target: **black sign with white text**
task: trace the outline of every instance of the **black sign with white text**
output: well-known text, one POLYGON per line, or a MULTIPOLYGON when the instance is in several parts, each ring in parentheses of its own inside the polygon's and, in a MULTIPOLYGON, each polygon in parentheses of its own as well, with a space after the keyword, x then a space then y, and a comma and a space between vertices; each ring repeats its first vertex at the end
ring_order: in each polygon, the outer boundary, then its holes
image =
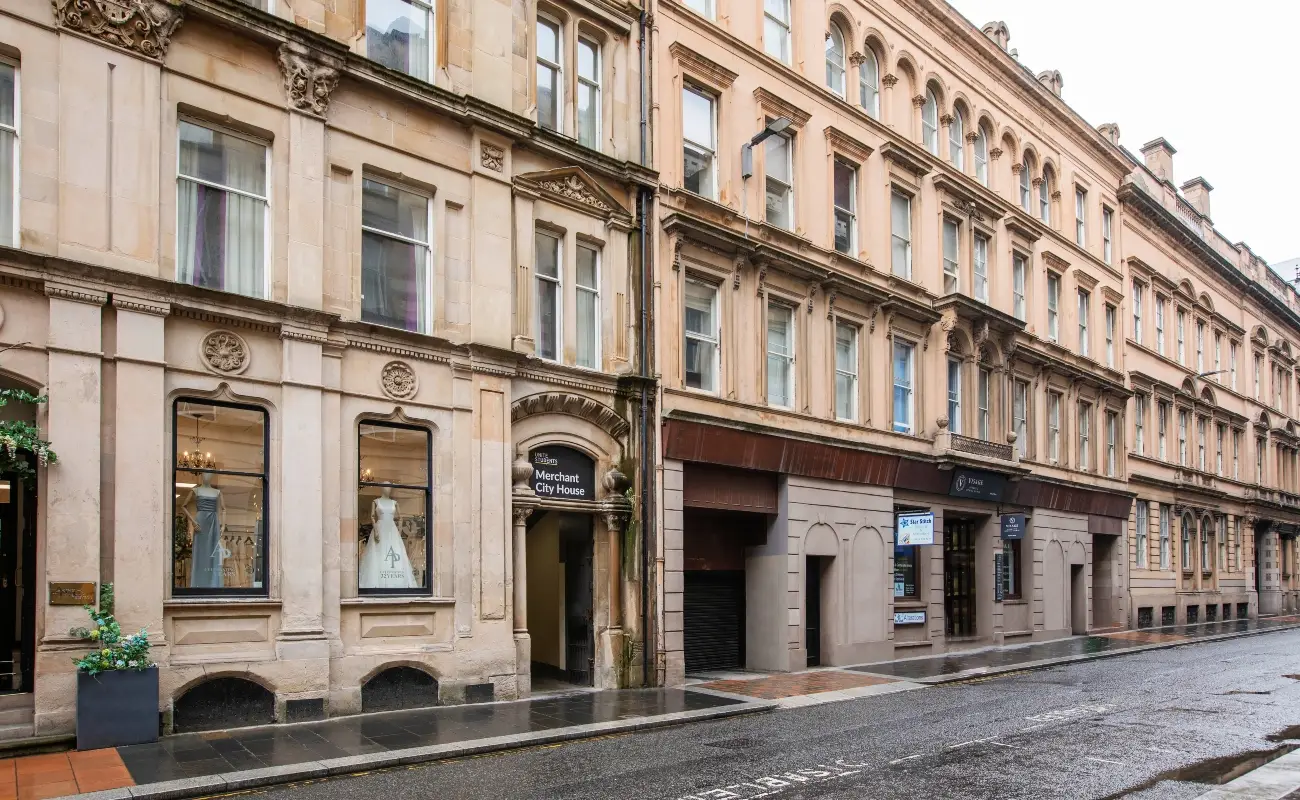
POLYGON ((529 484, 540 498, 588 501, 595 501, 595 466, 593 460, 578 450, 562 446, 548 446, 535 449, 529 454, 533 469, 529 484))
POLYGON ((1025 533, 1025 525, 1026 521, 1025 514, 1021 513, 1002 514, 1000 520, 1001 523, 1000 532, 1002 540, 1023 540, 1025 533))
POLYGON ((957 497, 995 501, 1001 501, 1007 483, 1005 475, 998 473, 979 470, 958 468, 954 470, 949 495, 957 497))

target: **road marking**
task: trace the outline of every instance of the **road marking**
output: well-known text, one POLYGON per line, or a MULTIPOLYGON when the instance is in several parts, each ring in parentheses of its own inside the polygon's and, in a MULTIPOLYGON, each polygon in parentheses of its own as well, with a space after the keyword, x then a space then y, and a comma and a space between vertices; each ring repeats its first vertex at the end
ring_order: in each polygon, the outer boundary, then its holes
POLYGON ((976 743, 974 740, 953 745, 949 746, 945 749, 951 750, 955 750, 976 743))
POLYGON ((1171 750, 1156 747, 1152 746, 1149 749, 1150 751, 1167 754, 1182 755, 1181 751, 1171 750))
POLYGON ((888 763, 891 765, 895 765, 914 759, 922 757, 923 754, 914 754, 909 756, 898 759, 893 760, 888 763))
POLYGON ((1115 765, 1124 765, 1124 762, 1120 762, 1093 757, 1085 757, 1085 760, 1115 765))
POLYGON ((1036 730, 1047 726, 1044 724, 1040 724, 1021 729, 1021 732, 1026 732, 1036 730))
POLYGON ((998 746, 1011 749, 1025 749, 1020 747, 1001 742, 995 741, 989 741, 989 743, 998 746))
POLYGON ((780 794, 803 783, 818 783, 858 774, 867 764, 838 759, 832 765, 818 764, 816 768, 801 768, 762 777, 756 777, 744 782, 730 784, 724 787, 701 790, 683 796, 677 800, 750 800, 780 794))
POLYGON ((1048 712, 1042 714, 1025 717, 1032 722, 1046 723, 1057 721, 1063 721, 1091 714, 1097 714, 1106 713, 1115 709, 1115 704, 1087 704, 1071 708, 1048 712))

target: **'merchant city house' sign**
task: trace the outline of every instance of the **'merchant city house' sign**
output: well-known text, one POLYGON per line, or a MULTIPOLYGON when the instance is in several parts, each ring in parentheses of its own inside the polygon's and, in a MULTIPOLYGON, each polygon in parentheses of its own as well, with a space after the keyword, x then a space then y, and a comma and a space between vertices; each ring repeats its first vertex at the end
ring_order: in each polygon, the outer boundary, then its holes
POLYGON ((595 501, 595 466, 593 460, 580 451, 565 446, 547 446, 532 450, 529 459, 533 466, 533 472, 529 484, 539 498, 588 501, 595 501))

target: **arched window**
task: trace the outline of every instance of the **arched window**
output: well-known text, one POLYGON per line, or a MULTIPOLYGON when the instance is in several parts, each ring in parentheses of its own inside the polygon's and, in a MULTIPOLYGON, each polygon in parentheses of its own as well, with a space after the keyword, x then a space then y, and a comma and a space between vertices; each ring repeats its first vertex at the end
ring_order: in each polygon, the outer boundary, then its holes
POLYGON ((869 47, 864 47, 864 58, 859 67, 860 103, 865 112, 874 119, 879 119, 880 108, 879 75, 879 65, 873 50, 869 47))
POLYGON ((1039 187, 1039 212, 1041 220, 1045 223, 1050 224, 1051 220, 1050 198, 1051 194, 1051 188, 1054 183, 1053 173, 1051 167, 1045 165, 1043 171, 1042 178, 1039 187))
POLYGON ((939 152, 938 131, 938 107, 937 100, 932 90, 926 89, 922 111, 923 144, 930 153, 937 156, 939 152))
POLYGON ((1183 515, 1181 522, 1181 568, 1185 571, 1191 571, 1192 567, 1191 561, 1192 557, 1192 549, 1191 540, 1194 523, 1190 515, 1183 515))
POLYGON ((988 138, 983 125, 978 125, 976 131, 977 135, 973 146, 976 179, 985 186, 989 184, 988 161, 988 138))
POLYGON ((826 84, 829 89, 838 96, 846 99, 845 41, 842 31, 837 23, 831 22, 825 42, 826 77, 826 84))
POLYGON ((1019 179, 1020 201, 1023 210, 1032 213, 1031 196, 1031 185, 1032 161, 1028 153, 1026 154, 1022 161, 1019 179))
POLYGON ((964 118, 960 109, 954 108, 953 118, 950 124, 949 138, 950 162, 960 171, 964 171, 964 143, 965 131, 964 118))

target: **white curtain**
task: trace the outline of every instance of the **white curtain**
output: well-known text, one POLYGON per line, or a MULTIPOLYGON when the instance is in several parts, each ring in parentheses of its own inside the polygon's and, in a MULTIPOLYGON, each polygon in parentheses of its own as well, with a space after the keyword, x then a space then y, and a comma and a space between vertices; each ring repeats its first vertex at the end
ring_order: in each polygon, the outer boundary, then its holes
POLYGON ((254 297, 266 297, 265 267, 267 202, 261 197, 252 197, 218 187, 235 187, 255 195, 265 195, 266 150, 263 146, 182 121, 178 191, 178 259, 177 272, 179 281, 254 297), (216 186, 199 183, 189 178, 200 178, 216 186))

